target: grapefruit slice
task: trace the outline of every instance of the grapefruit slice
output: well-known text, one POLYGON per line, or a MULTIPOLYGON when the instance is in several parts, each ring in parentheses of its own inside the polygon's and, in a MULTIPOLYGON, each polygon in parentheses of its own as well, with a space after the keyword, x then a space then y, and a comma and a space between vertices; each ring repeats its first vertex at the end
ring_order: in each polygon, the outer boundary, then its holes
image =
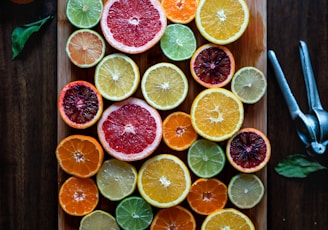
POLYGON ((162 136, 162 121, 158 111, 146 103, 144 100, 132 97, 123 101, 112 104, 105 110, 100 120, 99 120, 97 129, 100 142, 108 153, 119 160, 128 161, 134 161, 143 159, 153 153, 160 143, 162 136))
POLYGON ((114 48, 123 52, 132 54, 141 53, 151 48, 160 40, 164 33, 167 23, 165 12, 158 0, 131 1, 121 0, 112 0, 105 3, 100 24, 104 36, 108 43, 114 48))

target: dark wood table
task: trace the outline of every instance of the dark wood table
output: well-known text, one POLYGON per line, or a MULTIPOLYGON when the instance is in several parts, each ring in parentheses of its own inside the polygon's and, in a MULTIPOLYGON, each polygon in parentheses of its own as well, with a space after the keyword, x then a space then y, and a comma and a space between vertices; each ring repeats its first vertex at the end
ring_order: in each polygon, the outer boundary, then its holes
MULTIPOLYGON (((0 145, 0 229, 6 230, 37 229, 57 229, 57 164, 54 153, 57 143, 57 54, 57 27, 56 17, 43 29, 30 40, 20 57, 12 62, 11 43, 11 31, 17 26, 52 14, 56 15, 57 0, 35 0, 33 4, 22 6, 15 6, 7 0, 1 0, 0 7, 0 125, 1 132, 0 145)), ((306 152, 297 135, 272 69, 268 62, 268 133, 272 146, 272 157, 268 166, 268 185, 267 189, 268 199, 268 229, 275 230, 280 229, 294 230, 305 229, 328 229, 328 170, 318 172, 305 179, 289 179, 279 176, 274 170, 275 165, 289 154, 306 152)), ((323 106, 328 110, 328 4, 326 0, 267 0, 267 49, 274 49, 284 70, 293 92, 303 110, 307 112, 307 101, 298 50, 298 43, 300 39, 307 42, 323 106)), ((321 160, 327 165, 328 152, 321 160)))

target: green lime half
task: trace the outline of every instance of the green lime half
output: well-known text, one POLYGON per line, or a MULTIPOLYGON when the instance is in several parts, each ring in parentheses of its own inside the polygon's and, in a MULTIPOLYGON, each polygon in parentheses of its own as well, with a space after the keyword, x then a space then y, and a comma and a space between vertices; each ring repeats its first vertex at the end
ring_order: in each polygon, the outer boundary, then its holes
POLYGON ((191 58, 196 49, 197 44, 196 43, 196 39, 192 30, 188 26, 180 24, 171 24, 166 27, 165 32, 160 41, 160 46, 162 51, 166 57, 174 61, 182 61, 191 58))
POLYGON ((241 209, 247 209, 255 207, 262 199, 265 191, 264 186, 261 180, 254 174, 248 174, 240 173, 242 174, 235 175, 230 181, 228 187, 228 196, 230 201, 236 206, 241 209))
POLYGON ((95 210, 82 218, 80 222, 80 225, 79 230, 95 230, 93 229, 102 230, 107 230, 109 229, 114 230, 118 230, 120 229, 114 217, 110 214, 104 211, 100 210, 95 210))
POLYGON ((103 3, 102 0, 68 0, 66 7, 66 15, 71 24, 78 28, 91 28, 95 26, 99 23, 101 16, 103 7, 103 3))
POLYGON ((188 151, 187 160, 189 167, 193 173, 199 177, 206 178, 210 178, 218 174, 223 170, 225 163, 226 159, 225 154, 223 150, 217 143, 204 139, 197 139, 191 146, 188 151))
POLYGON ((141 230, 145 229, 149 227, 153 219, 153 214, 151 206, 142 198, 137 196, 133 196, 124 199, 117 205, 116 210, 116 218, 117 222, 122 229, 127 230, 141 230))

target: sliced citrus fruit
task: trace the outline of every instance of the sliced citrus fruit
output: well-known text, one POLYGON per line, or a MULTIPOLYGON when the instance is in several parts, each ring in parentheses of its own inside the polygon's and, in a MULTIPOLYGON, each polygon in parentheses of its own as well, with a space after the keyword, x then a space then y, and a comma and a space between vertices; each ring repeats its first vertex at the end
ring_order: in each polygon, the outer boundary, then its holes
POLYGON ((67 1, 66 10, 66 15, 68 19, 71 24, 78 28, 90 28, 94 27, 99 23, 101 16, 103 7, 103 3, 102 0, 69 0, 67 1))
POLYGON ((193 142, 197 139, 198 135, 196 131, 192 128, 191 122, 190 115, 184 112, 178 111, 177 111, 170 114, 164 119, 163 124, 163 140, 171 149, 179 151, 185 150, 189 148, 193 142))
POLYGON ((144 100, 131 97, 123 101, 112 104, 104 111, 102 116, 98 123, 97 129, 100 142, 108 153, 119 160, 130 161, 134 161, 143 159, 153 153, 160 143, 162 138, 162 122, 161 117, 156 109, 147 104, 144 100))
POLYGON ((242 125, 244 118, 244 111, 242 102, 230 91, 223 88, 212 88, 201 91, 196 97, 193 102, 191 106, 191 112, 190 112, 192 124, 197 133, 207 139, 214 141, 223 141, 228 139, 239 130, 242 125))
POLYGON ((161 0, 161 3, 165 12, 167 18, 172 22, 182 24, 186 24, 192 21, 195 17, 196 12, 198 4, 198 0, 161 0))
POLYGON ((68 214, 75 216, 83 216, 92 212, 96 207, 98 203, 99 199, 98 189, 95 182, 90 178, 80 178, 72 176, 65 181, 61 186, 59 192, 59 203, 63 210, 68 214))
POLYGON ((244 128, 239 131, 232 137, 228 140, 226 148, 226 152, 227 158, 230 163, 233 167, 241 172, 250 173, 256 172, 260 170, 266 166, 270 158, 271 154, 271 146, 269 140, 265 134, 259 130, 254 128, 244 128))
POLYGON ((95 75, 95 85, 102 95, 105 98, 112 101, 120 101, 126 99, 132 95, 137 89, 139 85, 140 80, 140 76, 139 69, 133 59, 123 54, 116 53, 114 54, 110 54, 103 58, 96 68, 95 75))
POLYGON ((188 26, 180 24, 171 24, 166 27, 165 32, 160 41, 160 47, 165 56, 171 60, 176 61, 182 61, 191 58, 196 49, 197 45, 196 43, 196 39, 192 30, 188 26))
POLYGON ((201 228, 201 230, 208 230, 227 229, 250 230, 255 230, 254 224, 252 222, 250 218, 243 213, 235 209, 231 208, 226 208, 228 209, 223 209, 213 213, 207 216, 203 222, 201 228))
POLYGON ((190 63, 190 67, 191 73, 193 77, 198 83, 207 88, 222 87, 228 84, 231 80, 235 72, 235 62, 234 57, 230 50, 224 46, 212 44, 204 44, 197 49, 192 56, 190 63))
POLYGON ((224 183, 219 180, 215 178, 208 178, 210 179, 203 178, 199 178, 193 183, 191 187, 188 195, 187 200, 192 210, 199 214, 204 215, 208 215, 211 213, 224 208, 227 202, 228 198, 227 191, 227 187, 224 183))
POLYGON ((192 172, 199 177, 206 178, 210 178, 217 175, 223 170, 225 163, 226 159, 225 154, 222 148, 217 143, 204 139, 197 139, 191 146, 188 151, 187 160, 188 165, 192 172))
POLYGON ((248 174, 242 173, 232 177, 228 185, 228 196, 230 201, 237 207, 241 209, 249 209, 254 207, 262 200, 265 191, 264 186, 260 178, 254 174, 248 174))
POLYGON ((187 197, 191 184, 191 180, 188 168, 181 159, 173 155, 169 154, 160 154, 151 158, 144 162, 139 171, 137 185, 140 193, 143 198, 150 204, 156 207, 163 208, 168 208, 177 205, 183 201, 187 197))
POLYGON ((249 66, 240 69, 235 73, 232 79, 231 84, 231 88, 232 92, 236 94, 240 99, 243 102, 249 104, 253 104, 257 102, 263 97, 266 92, 267 88, 267 81, 265 76, 262 71, 255 67, 249 66))
POLYGON ((96 180, 98 188, 102 195, 112 201, 117 201, 122 199, 132 194, 136 188, 137 178, 137 172, 135 167, 131 164, 127 162, 122 161, 115 159, 109 159, 104 162, 96 176, 96 180))
POLYGON ((124 199, 118 204, 115 211, 116 215, 116 219, 119 226, 124 230, 128 230, 132 229, 137 230, 141 230, 145 229, 149 227, 153 219, 153 215, 152 208, 143 198, 137 196, 133 196, 124 199))
POLYGON ((158 0, 133 1, 119 0, 114 0, 105 2, 100 25, 105 38, 112 47, 126 53, 141 53, 153 47, 160 39, 163 35, 167 24, 167 20, 163 8, 158 0))
POLYGON ((98 172, 103 162, 104 154, 102 147, 96 139, 90 136, 80 135, 71 135, 61 140, 57 146, 56 151, 56 157, 58 161, 59 166, 67 173, 75 176, 84 178, 93 176, 98 172))
POLYGON ((196 222, 194 217, 192 213, 187 209, 181 206, 178 205, 176 206, 164 209, 160 209, 155 216, 150 227, 150 230, 167 230, 171 229, 178 230, 195 230, 196 228, 196 222))
POLYGON ((79 230, 89 230, 93 229, 102 230, 109 230, 107 229, 114 230, 120 230, 120 229, 115 219, 110 213, 100 210, 96 210, 86 215, 81 219, 80 223, 79 230))
POLYGON ((187 95, 188 91, 188 81, 183 71, 177 66, 171 63, 162 62, 154 65, 148 68, 145 72, 141 81, 141 87, 142 93, 146 101, 152 106, 157 109, 162 110, 168 110, 173 109, 179 106, 185 99, 187 95))
POLYGON ((103 100, 101 95, 94 85, 86 81, 79 80, 70 82, 63 87, 59 94, 58 101, 58 107, 59 113, 64 122, 71 127, 79 129, 84 129, 89 127, 96 123, 100 117, 103 111, 103 100))
POLYGON ((81 29, 73 32, 69 37, 66 44, 66 52, 68 56, 72 63, 81 68, 87 68, 95 66, 104 56, 106 47, 105 42, 101 36, 101 35, 94 31, 89 29, 81 29))
POLYGON ((225 45, 233 42, 240 38, 245 31, 248 25, 249 21, 249 8, 244 0, 200 0, 196 13, 195 18, 196 25, 199 31, 205 39, 213 43, 218 44, 225 45))

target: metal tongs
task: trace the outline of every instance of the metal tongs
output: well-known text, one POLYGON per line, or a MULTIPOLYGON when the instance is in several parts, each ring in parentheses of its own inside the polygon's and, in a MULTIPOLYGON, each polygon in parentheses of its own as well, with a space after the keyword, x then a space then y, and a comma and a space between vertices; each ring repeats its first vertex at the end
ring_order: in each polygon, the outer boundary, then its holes
POLYGON ((291 117, 295 124, 298 136, 305 145, 307 152, 311 155, 325 153, 328 142, 328 112, 323 109, 318 92, 312 68, 309 54, 307 46, 304 41, 300 41, 299 46, 300 57, 303 71, 307 95, 309 110, 308 114, 304 114, 300 109, 293 95, 282 70, 273 50, 268 50, 268 57, 272 65, 279 85, 289 110, 291 117))

